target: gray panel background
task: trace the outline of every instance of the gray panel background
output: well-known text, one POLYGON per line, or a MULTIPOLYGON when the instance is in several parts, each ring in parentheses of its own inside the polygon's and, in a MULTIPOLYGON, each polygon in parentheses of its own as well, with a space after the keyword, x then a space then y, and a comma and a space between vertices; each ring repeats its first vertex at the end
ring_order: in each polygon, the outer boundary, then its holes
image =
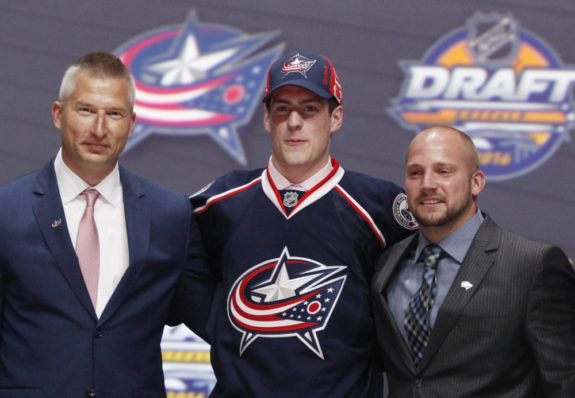
MULTIPOLYGON (((330 56, 336 64, 344 88, 345 106, 344 128, 333 139, 333 151, 344 167, 386 178, 402 185, 404 152, 413 134, 402 129, 386 112, 390 99, 398 95, 403 76, 397 61, 419 59, 432 44, 446 33, 462 26, 475 11, 511 13, 523 26, 548 42, 567 64, 575 64, 575 51, 573 47, 575 2, 568 0, 545 2, 538 0, 475 1, 451 0, 327 1, 197 0, 100 0, 96 1, 64 0, 4 0, 0 5, 0 184, 39 167, 55 155, 59 145, 59 134, 52 126, 50 111, 64 69, 80 55, 93 50, 112 51, 134 36, 162 26, 182 23, 191 10, 196 10, 200 23, 216 23, 231 26, 249 33, 280 31, 278 41, 285 42, 287 50, 309 48, 330 56)), ((563 145, 549 161, 529 174, 509 181, 489 183, 480 200, 480 206, 491 214, 499 224, 534 238, 552 242, 563 247, 571 257, 575 257, 575 188, 574 184, 575 150, 573 142, 563 145)), ((151 136, 127 154, 122 162, 135 172, 181 192, 192 193, 217 176, 239 166, 209 138, 174 138, 151 136)), ((269 155, 269 137, 261 125, 262 113, 259 109, 248 124, 239 130, 250 168, 264 166, 269 155)))

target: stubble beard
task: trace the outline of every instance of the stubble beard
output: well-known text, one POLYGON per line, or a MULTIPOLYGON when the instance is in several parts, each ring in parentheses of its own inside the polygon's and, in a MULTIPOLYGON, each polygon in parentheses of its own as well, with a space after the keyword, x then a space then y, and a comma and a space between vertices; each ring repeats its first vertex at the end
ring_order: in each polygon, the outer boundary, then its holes
POLYGON ((439 212, 420 212, 416 206, 411 212, 421 227, 445 227, 456 223, 467 211, 471 205, 471 201, 467 201, 455 208, 450 208, 446 203, 446 210, 439 212))

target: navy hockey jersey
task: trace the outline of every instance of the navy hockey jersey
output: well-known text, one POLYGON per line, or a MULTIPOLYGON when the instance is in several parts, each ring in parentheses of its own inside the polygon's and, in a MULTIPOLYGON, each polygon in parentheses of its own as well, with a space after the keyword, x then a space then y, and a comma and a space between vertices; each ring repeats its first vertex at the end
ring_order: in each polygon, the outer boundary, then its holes
POLYGON ((373 326, 369 296, 369 284, 375 262, 382 249, 412 233, 415 225, 407 209, 405 193, 395 184, 343 169, 332 158, 333 169, 329 175, 305 194, 289 212, 283 203, 291 199, 281 197, 266 169, 230 172, 191 197, 209 261, 204 273, 217 282, 207 327, 207 339, 211 346, 211 360, 218 382, 211 397, 335 397, 348 398, 375 397, 381 394, 381 375, 374 363, 373 326))

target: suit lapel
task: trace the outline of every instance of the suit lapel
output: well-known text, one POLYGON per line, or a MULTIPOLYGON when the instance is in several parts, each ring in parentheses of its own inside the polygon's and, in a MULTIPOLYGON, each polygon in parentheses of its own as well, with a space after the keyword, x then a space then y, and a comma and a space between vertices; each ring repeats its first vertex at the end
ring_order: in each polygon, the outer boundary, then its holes
POLYGON ((39 172, 33 191, 38 197, 38 201, 34 204, 33 209, 40 230, 48 247, 54 258, 57 266, 77 298, 90 314, 96 319, 96 315, 86 287, 84 281, 73 245, 71 241, 65 218, 65 216, 52 161, 39 172))
POLYGON ((387 328, 387 335, 383 338, 391 338, 394 343, 387 345, 396 351, 397 355, 408 368, 411 372, 415 372, 410 350, 399 330, 399 326, 395 320, 388 304, 385 293, 389 283, 392 279, 401 263, 402 259, 414 248, 417 243, 418 234, 415 234, 392 246, 389 250, 389 254, 381 258, 378 264, 378 271, 375 278, 375 290, 378 294, 379 307, 385 320, 385 324, 392 326, 387 328))
POLYGON ((476 291, 481 288, 481 283, 489 270, 494 265, 499 242, 500 230, 490 218, 486 218, 477 233, 461 266, 440 310, 425 353, 420 366, 424 367, 436 353, 443 343, 446 337, 454 327, 463 310, 476 291), (462 288, 462 283, 473 286, 468 289, 462 288))
POLYGON ((138 179, 132 175, 120 166, 120 176, 123 190, 124 206, 129 252, 129 265, 125 273, 119 283, 105 308, 99 321, 100 324, 106 321, 117 309, 129 294, 143 266, 145 265, 149 246, 151 210, 147 201, 145 191, 138 179))
POLYGON ((415 234, 397 243, 387 250, 389 251, 378 261, 377 270, 375 277, 376 285, 380 292, 387 287, 399 264, 400 261, 409 249, 410 249, 417 244, 417 234, 415 234))

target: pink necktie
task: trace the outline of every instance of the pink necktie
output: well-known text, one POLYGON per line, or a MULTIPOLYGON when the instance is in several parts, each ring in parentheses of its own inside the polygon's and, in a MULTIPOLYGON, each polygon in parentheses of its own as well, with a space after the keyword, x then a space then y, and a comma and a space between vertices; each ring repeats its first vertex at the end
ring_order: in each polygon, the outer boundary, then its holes
POLYGON ((87 288, 94 307, 96 309, 99 273, 99 241, 97 227, 94 218, 94 208, 95 202, 99 195, 98 190, 89 189, 80 194, 86 196, 86 207, 79 224, 76 246, 76 251, 80 266, 81 271, 87 288))

